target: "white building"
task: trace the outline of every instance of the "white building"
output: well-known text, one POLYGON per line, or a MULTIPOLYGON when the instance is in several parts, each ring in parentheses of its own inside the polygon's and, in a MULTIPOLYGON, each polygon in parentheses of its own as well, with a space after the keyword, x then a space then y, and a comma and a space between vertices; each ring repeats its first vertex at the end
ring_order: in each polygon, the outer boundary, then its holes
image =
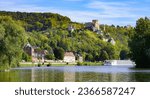
POLYGON ((64 62, 69 62, 67 63, 71 62, 75 62, 75 56, 73 52, 65 52, 64 57, 64 62))
POLYGON ((114 39, 112 38, 111 38, 107 41, 109 42, 113 45, 117 44, 116 43, 114 39))
POLYGON ((73 25, 69 25, 68 27, 68 31, 73 32, 75 29, 73 25))

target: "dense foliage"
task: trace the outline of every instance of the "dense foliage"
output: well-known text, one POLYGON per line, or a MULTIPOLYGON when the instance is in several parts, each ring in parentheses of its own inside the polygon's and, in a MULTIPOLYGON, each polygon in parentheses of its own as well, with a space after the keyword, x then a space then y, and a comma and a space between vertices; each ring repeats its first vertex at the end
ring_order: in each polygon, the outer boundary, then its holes
MULTIPOLYGON (((120 57, 120 52, 123 50, 127 51, 126 52, 123 59, 128 59, 127 54, 128 56, 128 43, 127 43, 129 38, 127 34, 124 34, 124 31, 119 33, 117 27, 113 27, 113 29, 117 32, 116 34, 112 31, 110 29, 110 35, 114 35, 113 36, 117 44, 113 45, 111 43, 103 41, 102 36, 99 34, 95 34, 97 33, 87 30, 75 30, 75 31, 70 33, 67 29, 49 29, 43 32, 37 32, 27 33, 28 35, 28 40, 30 44, 34 46, 38 46, 42 49, 48 50, 49 52, 49 59, 54 59, 53 55, 54 57, 55 55, 55 59, 61 59, 63 58, 58 58, 58 55, 57 55, 55 50, 61 48, 65 51, 72 51, 76 53, 81 54, 85 60, 86 61, 103 61, 109 59, 119 59, 120 57), (119 37, 117 36, 120 35, 119 37)), ((130 30, 126 30, 128 29, 122 27, 122 29, 125 29, 127 33, 130 30)), ((111 26, 109 26, 108 29, 112 28, 111 26)), ((105 37, 105 32, 103 37, 105 37)))
POLYGON ((22 12, 24 13, 20 12, 12 12, 0 11, 0 15, 5 16, 11 16, 14 20, 18 20, 22 21, 22 25, 24 26, 25 30, 29 31, 33 31, 33 30, 37 31, 41 31, 45 30, 49 28, 58 28, 62 27, 65 28, 67 27, 69 22, 71 22, 71 21, 68 17, 62 16, 58 14, 48 13, 30 13, 22 12))
POLYGON ((133 35, 131 40, 129 44, 130 44, 130 46, 132 58, 135 62, 136 63, 136 67, 141 68, 150 68, 150 19, 146 17, 147 18, 141 18, 137 21, 135 29, 135 31, 134 35, 133 35))
POLYGON ((13 21, 10 17, 6 17, 0 16, 0 64, 1 68, 10 68, 12 66, 16 66, 19 62, 21 58, 23 49, 22 51, 26 39, 25 36, 25 32, 23 28, 18 25, 20 24, 16 21, 13 21))

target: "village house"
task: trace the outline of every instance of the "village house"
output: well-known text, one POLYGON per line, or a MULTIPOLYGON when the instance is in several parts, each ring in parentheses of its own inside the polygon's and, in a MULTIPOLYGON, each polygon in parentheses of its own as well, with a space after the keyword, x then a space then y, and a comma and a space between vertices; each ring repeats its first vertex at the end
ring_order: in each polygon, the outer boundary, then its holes
POLYGON ((116 43, 114 39, 112 38, 111 38, 107 41, 113 45, 117 44, 116 43))
POLYGON ((45 56, 47 53, 47 51, 45 50, 39 50, 38 47, 35 47, 31 46, 29 43, 24 46, 24 50, 30 57, 31 55, 32 61, 33 62, 44 62, 45 58, 45 56))
POLYGON ((68 27, 68 31, 73 32, 75 30, 74 26, 70 24, 68 27))
POLYGON ((115 40, 111 37, 107 38, 103 38, 103 41, 111 43, 113 45, 117 44, 116 43, 115 40))
POLYGON ((83 57, 80 55, 78 55, 78 62, 83 62, 83 57))
POLYGON ((73 52, 65 52, 63 61, 65 62, 72 63, 70 62, 75 62, 75 56, 73 52))

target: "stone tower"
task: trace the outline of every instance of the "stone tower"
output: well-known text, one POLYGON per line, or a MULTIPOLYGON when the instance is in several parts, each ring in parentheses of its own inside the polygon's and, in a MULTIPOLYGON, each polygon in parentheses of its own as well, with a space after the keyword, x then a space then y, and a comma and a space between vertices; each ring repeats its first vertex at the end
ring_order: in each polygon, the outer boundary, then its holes
POLYGON ((92 22, 94 26, 98 31, 99 29, 99 24, 98 20, 92 20, 92 22))

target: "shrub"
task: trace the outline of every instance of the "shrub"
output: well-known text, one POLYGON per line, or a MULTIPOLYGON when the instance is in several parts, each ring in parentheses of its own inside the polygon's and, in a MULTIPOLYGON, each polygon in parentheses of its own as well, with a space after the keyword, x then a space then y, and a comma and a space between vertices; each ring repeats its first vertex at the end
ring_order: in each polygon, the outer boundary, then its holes
POLYGON ((89 65, 87 64, 89 63, 84 63, 85 66, 89 65))
POLYGON ((81 62, 77 62, 77 66, 82 66, 83 64, 81 62))
POLYGON ((50 63, 48 63, 47 66, 48 67, 52 66, 52 64, 50 63))
POLYGON ((38 63, 38 67, 41 67, 43 65, 40 63, 38 63))

